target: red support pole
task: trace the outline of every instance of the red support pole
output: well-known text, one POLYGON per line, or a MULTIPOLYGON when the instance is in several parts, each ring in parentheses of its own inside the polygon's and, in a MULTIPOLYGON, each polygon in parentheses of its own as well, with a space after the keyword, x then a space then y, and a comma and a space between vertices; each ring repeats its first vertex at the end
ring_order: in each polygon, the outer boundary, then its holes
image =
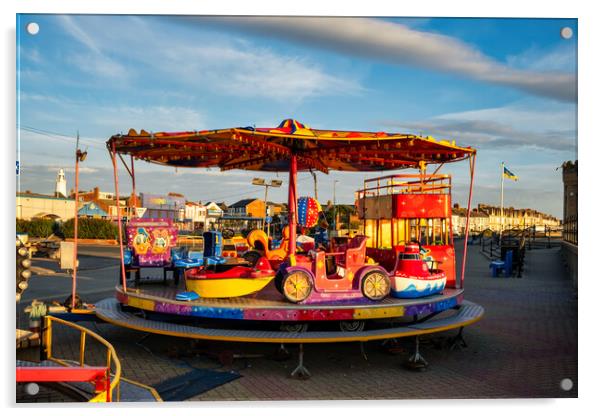
POLYGON ((76 304, 76 290, 77 268, 77 259, 78 237, 78 197, 79 175, 79 149, 76 149, 75 177, 75 205, 74 228, 74 238, 73 261, 72 288, 71 303, 71 308, 74 309, 76 304))
POLYGON ((289 223, 289 255, 292 266, 295 262, 296 242, 296 234, 297 216, 296 210, 297 206, 296 189, 297 163, 296 155, 292 155, 290 162, 289 177, 289 190, 288 195, 289 213, 288 217, 289 223))
POLYGON ((132 190, 134 201, 134 212, 136 212, 137 201, 136 186, 135 178, 134 163, 134 158, 132 154, 131 157, 131 172, 132 186, 132 190))
POLYGON ((125 293, 127 291, 126 284, 126 278, 124 261, 123 246, 122 226, 121 222, 119 193, 118 182, 118 176, 116 158, 115 144, 112 142, 112 148, 111 155, 114 172, 114 178, 116 198, 116 206, 118 225, 118 231, 120 250, 121 267, 122 277, 122 286, 125 293))
MULTIPOLYGON (((463 288, 463 285, 465 273, 465 269, 467 253, 467 245, 469 229, 469 223, 470 217, 472 196, 474 180, 474 172, 476 155, 472 155, 469 159, 470 165, 470 172, 471 176, 470 183, 469 194, 467 206, 467 211, 465 232, 464 247, 461 278, 459 288, 463 288)), ((456 287, 458 288, 457 280, 456 282, 456 287)))

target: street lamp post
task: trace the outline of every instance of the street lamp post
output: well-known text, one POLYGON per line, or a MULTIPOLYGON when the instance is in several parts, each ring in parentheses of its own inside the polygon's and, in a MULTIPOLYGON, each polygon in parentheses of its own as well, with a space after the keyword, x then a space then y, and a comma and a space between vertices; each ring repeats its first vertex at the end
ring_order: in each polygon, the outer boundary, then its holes
MULTIPOLYGON (((283 184, 281 180, 272 180, 268 183, 262 178, 253 178, 252 183, 254 185, 261 186, 265 186, 264 201, 264 213, 262 221, 262 230, 266 224, 266 218, 268 214, 267 205, 268 187, 279 187, 283 184)), ((270 235, 270 231, 269 224, 267 224, 267 233, 268 239, 270 235)))

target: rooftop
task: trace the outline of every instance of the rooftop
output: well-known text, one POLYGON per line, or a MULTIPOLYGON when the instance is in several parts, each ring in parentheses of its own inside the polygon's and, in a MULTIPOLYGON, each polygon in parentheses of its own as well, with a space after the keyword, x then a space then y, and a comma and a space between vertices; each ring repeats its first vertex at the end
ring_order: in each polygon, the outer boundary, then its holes
POLYGON ((249 199, 244 199, 240 200, 233 204, 228 207, 229 208, 243 208, 250 204, 251 203, 257 200, 257 198, 251 198, 249 199))
POLYGON ((72 198, 60 197, 57 197, 53 195, 47 195, 38 193, 34 193, 29 191, 24 191, 26 192, 17 192, 15 196, 20 197, 34 198, 47 199, 63 200, 68 201, 76 201, 72 198))

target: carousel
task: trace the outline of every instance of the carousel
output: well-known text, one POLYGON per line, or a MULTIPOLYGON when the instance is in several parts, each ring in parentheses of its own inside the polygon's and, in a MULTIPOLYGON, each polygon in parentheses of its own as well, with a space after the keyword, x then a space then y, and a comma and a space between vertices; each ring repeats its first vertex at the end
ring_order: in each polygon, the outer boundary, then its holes
MULTIPOLYGON (((416 348, 419 335, 464 327, 478 321, 484 313, 480 306, 463 300, 466 245, 458 274, 451 230, 451 179, 437 172, 447 163, 468 160, 470 175, 469 213, 476 149, 459 146, 454 142, 407 134, 324 130, 312 129, 290 118, 274 128, 239 127, 216 130, 150 133, 143 130, 114 135, 106 142, 114 168, 115 194, 119 199, 118 159, 123 163, 131 178, 135 195, 134 160, 181 168, 218 168, 224 171, 238 169, 269 172, 288 172, 288 221, 278 247, 271 247, 271 241, 260 233, 253 234, 252 256, 228 257, 221 254, 221 234, 216 231, 205 233, 203 252, 189 252, 177 246, 173 225, 169 221, 135 218, 125 228, 119 215, 120 275, 115 297, 96 303, 95 316, 110 323, 146 332, 201 339, 279 343, 296 343, 300 345, 300 363, 293 375, 308 376, 302 362, 302 343, 364 341, 416 336, 416 348), (315 225, 319 203, 311 198, 297 196, 297 177, 300 172, 319 171, 326 174, 335 171, 376 173, 416 168, 417 175, 394 175, 368 180, 355 196, 362 227, 360 236, 332 238, 327 246, 296 245, 299 230, 315 225), (143 267, 163 268, 164 280, 158 284, 130 278, 132 270, 138 276, 143 267), (168 281, 165 277, 168 270, 175 277, 168 281), (324 330, 324 323, 331 323, 331 330, 324 330)), ((417 349, 411 358, 416 364, 425 363, 417 349)))

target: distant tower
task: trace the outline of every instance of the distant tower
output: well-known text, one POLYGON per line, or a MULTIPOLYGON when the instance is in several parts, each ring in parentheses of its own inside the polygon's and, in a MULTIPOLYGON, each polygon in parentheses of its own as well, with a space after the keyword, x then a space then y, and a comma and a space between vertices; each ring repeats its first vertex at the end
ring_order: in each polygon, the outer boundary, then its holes
POLYGON ((61 197, 66 198, 67 196, 67 185, 64 170, 61 168, 58 172, 56 181, 55 192, 55 196, 57 197, 61 197))

